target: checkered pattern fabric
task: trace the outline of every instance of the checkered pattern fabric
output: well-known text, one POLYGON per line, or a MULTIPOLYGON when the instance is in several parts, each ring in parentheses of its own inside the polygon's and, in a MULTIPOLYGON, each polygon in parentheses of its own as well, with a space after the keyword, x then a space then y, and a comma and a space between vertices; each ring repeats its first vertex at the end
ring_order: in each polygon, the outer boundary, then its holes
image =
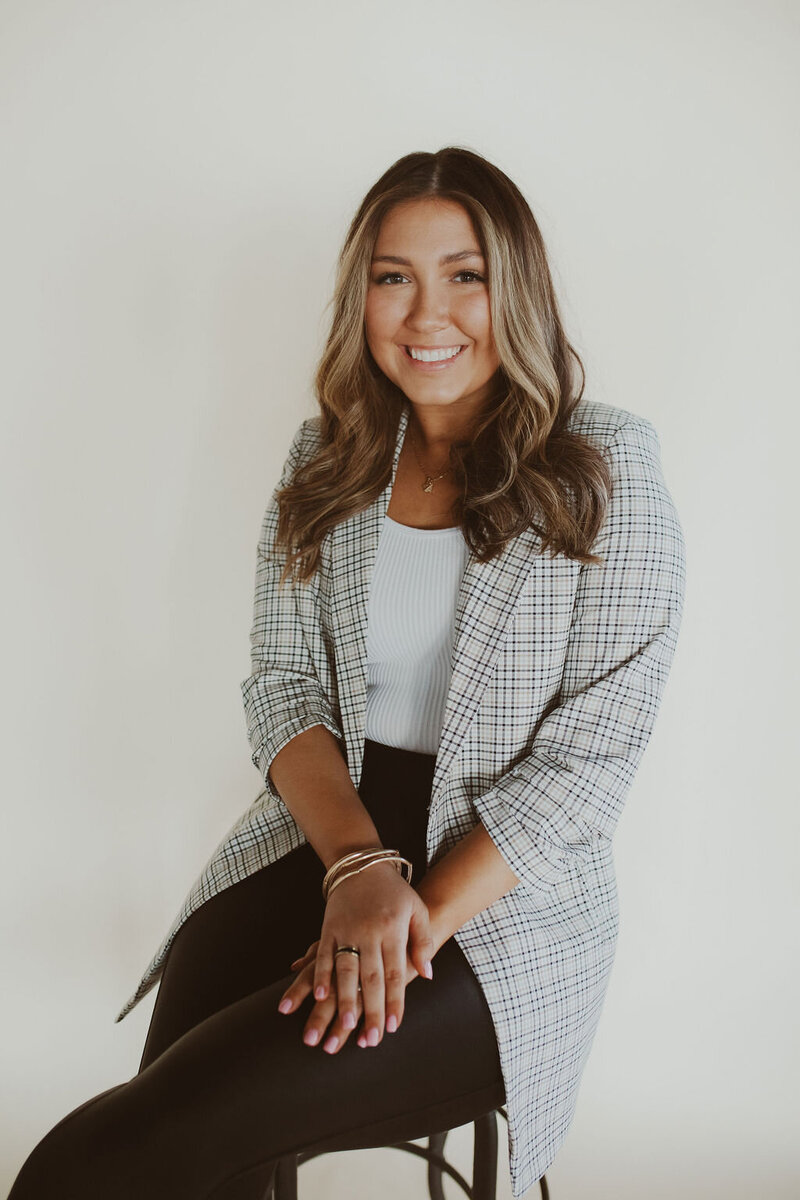
MULTIPOLYGON (((620 408, 585 399, 571 416, 572 425, 606 450, 616 486, 594 549, 605 561, 595 566, 541 553, 541 538, 529 528, 488 564, 469 556, 458 594, 450 682, 428 811, 427 850, 429 865, 448 852, 480 819, 520 883, 465 924, 454 934, 483 989, 494 1022, 505 1083, 511 1184, 515 1199, 524 1195, 552 1163, 574 1115, 579 1083, 597 1026, 615 951, 619 915, 611 837, 655 723, 676 646, 684 602, 686 542, 662 472, 658 435, 649 420, 620 408)), ((358 787, 363 762, 369 581, 410 412, 407 401, 400 414, 390 482, 367 508, 337 525, 323 540, 321 566, 309 584, 276 590, 281 564, 271 548, 278 518, 274 492, 267 508, 258 545, 251 674, 241 685, 252 757, 265 786, 214 851, 117 1021, 122 1019, 159 979, 173 938, 187 917, 209 898, 306 841, 268 777, 270 763, 284 744, 318 722, 340 739, 353 783, 358 787)), ((304 421, 295 436, 278 486, 282 486, 320 442, 319 417, 304 421)))

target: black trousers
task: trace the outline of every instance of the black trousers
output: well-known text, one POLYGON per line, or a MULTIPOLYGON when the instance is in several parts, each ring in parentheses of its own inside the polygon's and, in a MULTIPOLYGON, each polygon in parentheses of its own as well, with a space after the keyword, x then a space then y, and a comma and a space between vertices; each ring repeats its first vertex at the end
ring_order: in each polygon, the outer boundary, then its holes
MULTIPOLYGON (((262 1200, 280 1156, 310 1149, 358 1149, 416 1139, 463 1124, 504 1103, 505 1093, 493 1023, 482 990, 453 937, 433 957, 433 981, 416 977, 406 988, 404 1016, 396 1033, 385 1033, 377 1047, 359 1047, 353 1032, 336 1055, 302 1043, 302 1030, 314 1001, 310 995, 293 1014, 278 1013, 278 1000, 293 978, 289 964, 320 936, 323 913, 321 885, 325 867, 307 843, 204 903, 180 928, 170 948, 137 1075, 90 1099, 63 1118, 35 1147, 15 1180, 10 1200, 262 1200)), ((375 821, 383 845, 398 848, 414 865, 412 887, 425 872, 425 829, 435 757, 367 741, 359 795, 375 821)))

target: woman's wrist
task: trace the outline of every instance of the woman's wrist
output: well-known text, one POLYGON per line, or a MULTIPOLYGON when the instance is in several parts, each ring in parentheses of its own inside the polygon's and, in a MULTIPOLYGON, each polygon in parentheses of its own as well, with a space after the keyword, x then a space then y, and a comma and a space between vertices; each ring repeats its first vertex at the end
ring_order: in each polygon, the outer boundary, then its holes
POLYGON ((378 847, 368 851, 359 851, 349 854, 338 860, 327 871, 322 884, 323 896, 326 900, 331 893, 344 879, 387 864, 394 870, 402 875, 403 879, 410 883, 413 873, 413 863, 393 848, 378 847))
POLYGON ((428 909, 431 936, 434 943, 434 955, 453 934, 458 926, 453 924, 452 914, 446 902, 442 901, 430 887, 426 888, 426 879, 422 878, 415 890, 426 905, 428 909))

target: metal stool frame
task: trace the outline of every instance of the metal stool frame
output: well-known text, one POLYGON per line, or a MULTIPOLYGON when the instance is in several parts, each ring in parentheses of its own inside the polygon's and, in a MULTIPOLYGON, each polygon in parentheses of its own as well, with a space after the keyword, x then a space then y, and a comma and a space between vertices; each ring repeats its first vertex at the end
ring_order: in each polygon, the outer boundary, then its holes
MULTIPOLYGON (((443 1152, 448 1131, 428 1135, 428 1147, 419 1146, 409 1141, 394 1142, 386 1147, 402 1150, 426 1159, 428 1163, 428 1188, 430 1200, 445 1200, 442 1178, 444 1173, 454 1180, 470 1200, 496 1200, 496 1187, 498 1152, 497 1115, 501 1115, 507 1122, 507 1113, 504 1106, 478 1117, 472 1124, 474 1131, 472 1185, 445 1159, 443 1152)), ((298 1200, 298 1166, 324 1153, 335 1153, 340 1151, 312 1150, 286 1155, 278 1161, 273 1179, 263 1200, 298 1200)), ((550 1200, 546 1177, 542 1176, 539 1181, 541 1200, 550 1200)))

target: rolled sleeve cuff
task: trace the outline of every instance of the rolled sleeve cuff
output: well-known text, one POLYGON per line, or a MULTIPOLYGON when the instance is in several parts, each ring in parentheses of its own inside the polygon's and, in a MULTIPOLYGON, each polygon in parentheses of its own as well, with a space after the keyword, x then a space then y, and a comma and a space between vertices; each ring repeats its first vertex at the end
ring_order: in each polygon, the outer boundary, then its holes
POLYGON ((496 847, 525 890, 543 896, 548 895, 577 861, 586 857, 600 836, 564 812, 554 813, 552 821, 543 813, 537 813, 527 799, 536 793, 535 785, 523 778, 518 770, 512 770, 513 783, 506 781, 473 798, 472 803, 481 821, 496 847), (558 820, 558 830, 553 821, 558 820))

